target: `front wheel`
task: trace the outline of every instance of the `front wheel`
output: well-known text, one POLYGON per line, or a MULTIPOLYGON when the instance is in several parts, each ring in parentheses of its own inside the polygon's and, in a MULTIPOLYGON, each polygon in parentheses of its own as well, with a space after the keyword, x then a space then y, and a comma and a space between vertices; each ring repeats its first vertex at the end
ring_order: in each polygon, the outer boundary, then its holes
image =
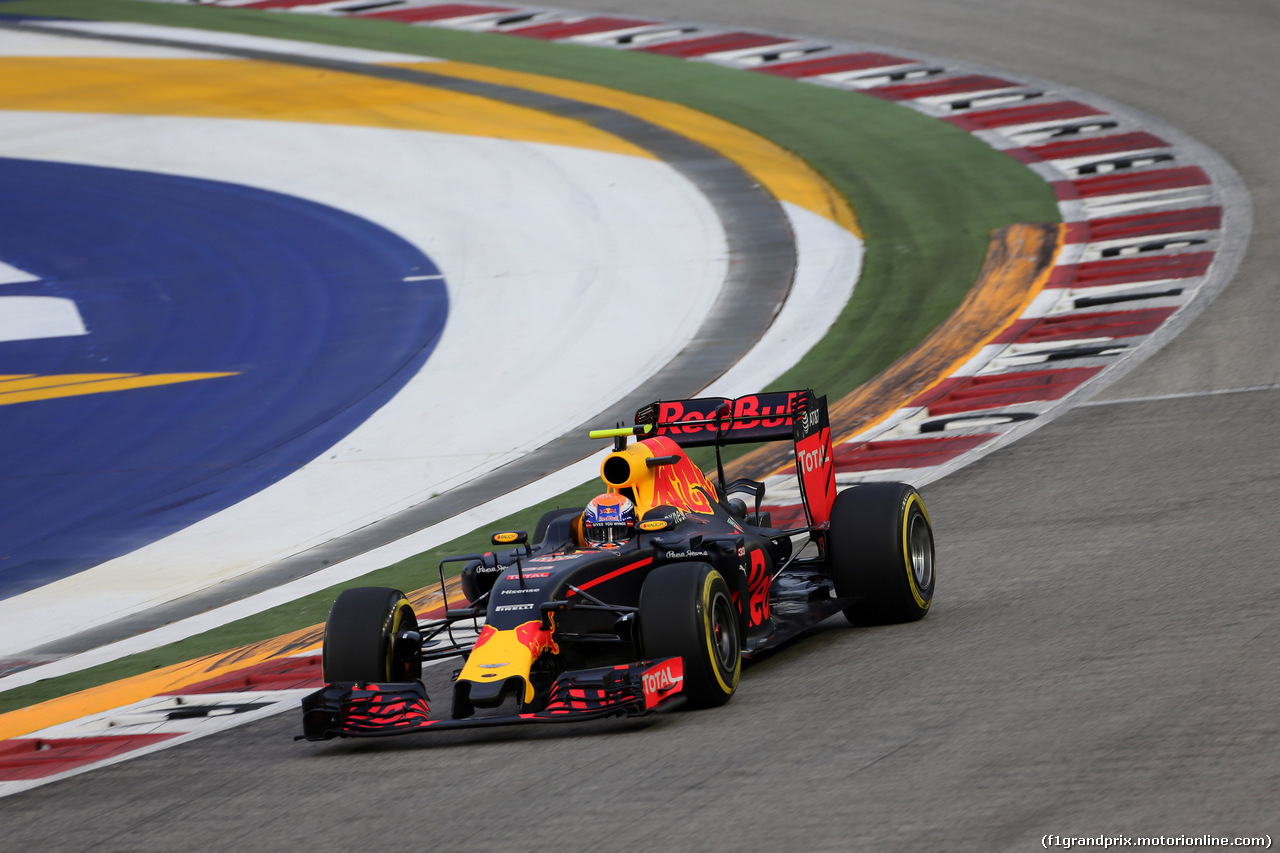
POLYGON ((912 486, 902 483, 871 483, 855 486, 838 494, 832 509, 828 545, 828 560, 837 595, 859 599, 843 611, 853 624, 882 624, 915 621, 925 617, 931 605, 935 589, 934 545, 931 525, 921 497, 912 486))
POLYGON ((691 562, 670 564, 654 570, 645 581, 640 597, 639 630, 644 656, 653 660, 675 656, 683 658, 684 685, 682 690, 690 706, 696 708, 722 705, 730 699, 736 690, 741 670, 741 650, 740 618, 724 577, 709 565, 691 562))
POLYGON ((419 646, 412 648, 397 648, 396 637, 405 631, 417 633, 417 623, 413 607, 401 591, 387 588, 362 587, 343 590, 332 606, 325 627, 322 656, 322 671, 325 682, 408 682, 420 679, 422 668, 419 646))

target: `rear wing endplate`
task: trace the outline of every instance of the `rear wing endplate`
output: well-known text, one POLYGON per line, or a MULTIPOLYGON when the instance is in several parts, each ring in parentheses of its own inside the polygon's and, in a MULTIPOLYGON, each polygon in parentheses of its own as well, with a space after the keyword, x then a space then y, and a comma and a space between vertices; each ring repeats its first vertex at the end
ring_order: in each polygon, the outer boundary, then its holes
POLYGON ((836 493, 834 473, 834 460, 826 397, 816 398, 809 394, 803 400, 793 417, 793 435, 796 467, 803 503, 810 526, 817 526, 829 522, 836 493))

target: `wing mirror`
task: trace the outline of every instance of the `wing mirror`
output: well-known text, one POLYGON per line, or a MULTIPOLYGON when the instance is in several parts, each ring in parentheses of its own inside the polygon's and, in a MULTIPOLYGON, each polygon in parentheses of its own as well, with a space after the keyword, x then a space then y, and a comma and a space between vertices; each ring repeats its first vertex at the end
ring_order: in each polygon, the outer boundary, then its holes
POLYGON ((528 536, 526 531, 521 530, 517 531, 506 531, 494 533, 491 538, 491 543, 496 546, 524 546, 528 551, 528 536))

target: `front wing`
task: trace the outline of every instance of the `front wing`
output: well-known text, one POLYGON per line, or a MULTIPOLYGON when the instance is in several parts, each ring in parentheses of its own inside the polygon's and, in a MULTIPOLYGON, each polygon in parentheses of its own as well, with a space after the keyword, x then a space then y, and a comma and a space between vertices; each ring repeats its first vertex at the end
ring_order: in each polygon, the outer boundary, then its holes
POLYGON ((423 731, 554 722, 571 722, 614 716, 637 717, 674 708, 684 703, 682 658, 676 657, 612 667, 564 672, 553 684, 545 707, 540 711, 499 716, 473 716, 461 719, 431 719, 426 688, 420 681, 405 683, 335 683, 303 698, 303 738, 314 741, 342 737, 377 737, 423 731))

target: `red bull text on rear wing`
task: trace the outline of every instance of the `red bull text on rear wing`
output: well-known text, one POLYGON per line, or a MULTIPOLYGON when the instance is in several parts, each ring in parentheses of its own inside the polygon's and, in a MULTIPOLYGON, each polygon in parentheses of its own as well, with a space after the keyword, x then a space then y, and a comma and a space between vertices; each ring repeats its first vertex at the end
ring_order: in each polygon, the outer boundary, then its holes
POLYGON ((668 437, 683 448, 786 440, 791 439, 795 445, 797 471, 810 527, 828 522, 835 495, 834 463, 826 397, 817 397, 809 390, 759 393, 734 399, 717 397, 655 402, 636 412, 636 424, 651 427, 650 435, 668 437))
POLYGON ((637 425, 651 425, 654 429, 651 435, 668 436, 684 448, 783 440, 792 437, 793 409, 804 396, 813 396, 809 390, 755 394, 734 399, 718 397, 656 402, 636 411, 637 425))

